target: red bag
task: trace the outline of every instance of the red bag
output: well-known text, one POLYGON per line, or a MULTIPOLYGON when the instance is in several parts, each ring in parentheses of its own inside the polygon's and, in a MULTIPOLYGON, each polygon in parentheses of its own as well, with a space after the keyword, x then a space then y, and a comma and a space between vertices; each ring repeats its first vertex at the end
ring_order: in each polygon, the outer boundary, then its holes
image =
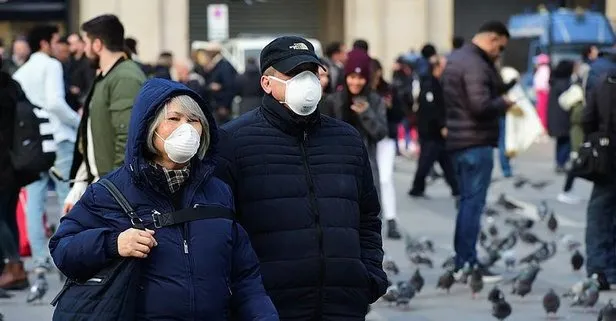
MULTIPOLYGON (((27 194, 25 188, 22 188, 20 191, 16 209, 16 215, 19 237, 19 253, 21 257, 29 257, 32 255, 28 237, 26 215, 27 194)), ((45 213, 43 216, 43 221, 41 222, 45 227, 47 237, 50 237, 51 235, 49 228, 46 223, 47 219, 45 213)))
POLYGON ((30 245, 28 238, 27 230, 26 217, 25 213, 27 196, 25 188, 22 188, 19 194, 19 198, 17 204, 16 213, 17 221, 19 236, 19 250, 20 256, 25 257, 31 256, 31 252, 30 245))

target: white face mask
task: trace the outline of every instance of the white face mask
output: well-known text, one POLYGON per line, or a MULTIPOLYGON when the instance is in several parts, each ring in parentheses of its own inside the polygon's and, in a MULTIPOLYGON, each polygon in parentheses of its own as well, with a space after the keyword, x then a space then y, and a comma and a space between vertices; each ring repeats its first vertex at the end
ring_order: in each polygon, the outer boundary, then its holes
POLYGON ((319 79, 315 74, 309 71, 304 71, 290 79, 285 81, 269 75, 270 78, 280 82, 285 83, 286 87, 285 94, 285 101, 280 102, 287 105, 292 111, 298 115, 303 116, 309 115, 315 111, 322 95, 322 90, 319 79))
POLYGON ((183 164, 188 162, 198 151, 200 144, 200 136, 197 130, 192 125, 185 123, 176 128, 165 140, 155 132, 155 133, 160 139, 164 141, 164 149, 170 160, 178 164, 183 164))

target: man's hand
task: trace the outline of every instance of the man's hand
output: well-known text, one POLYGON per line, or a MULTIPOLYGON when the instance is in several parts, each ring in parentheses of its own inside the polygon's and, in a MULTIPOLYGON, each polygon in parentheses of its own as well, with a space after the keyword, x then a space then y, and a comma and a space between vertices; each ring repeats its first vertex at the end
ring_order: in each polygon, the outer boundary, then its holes
POLYGON ((131 228, 119 234, 117 241, 118 254, 123 257, 127 257, 146 258, 152 247, 157 246, 157 242, 153 236, 156 233, 152 230, 146 229, 145 231, 137 229, 131 228))
POLYGON ((80 92, 80 88, 76 86, 70 86, 69 90, 70 90, 71 93, 75 95, 79 95, 81 91, 80 92))
POLYGON ((441 128, 440 132, 442 137, 445 138, 447 138, 448 133, 448 129, 446 127, 442 127, 444 128, 441 128))
POLYGON ((220 91, 222 88, 221 84, 214 82, 212 83, 211 83, 209 87, 210 89, 211 90, 215 92, 220 91))
POLYGON ((71 211, 75 204, 71 203, 65 203, 63 207, 62 213, 62 217, 63 216, 67 214, 71 211))
POLYGON ((350 108, 355 112, 359 114, 361 114, 365 112, 369 107, 369 103, 366 101, 362 101, 360 102, 356 102, 352 104, 350 108))
POLYGON ((524 116, 524 112, 519 106, 515 105, 514 105, 509 108, 508 112, 512 114, 513 116, 520 117, 524 116))

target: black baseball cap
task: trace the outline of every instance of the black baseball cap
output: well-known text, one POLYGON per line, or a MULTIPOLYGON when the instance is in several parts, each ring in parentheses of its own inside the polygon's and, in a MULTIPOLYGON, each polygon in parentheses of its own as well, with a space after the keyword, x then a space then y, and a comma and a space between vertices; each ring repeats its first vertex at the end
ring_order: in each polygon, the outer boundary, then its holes
POLYGON ((281 73, 286 74, 301 64, 309 63, 313 63, 325 69, 325 67, 315 53, 314 46, 307 40, 303 38, 295 36, 285 36, 275 39, 263 48, 260 55, 260 63, 261 73, 271 66, 281 73))

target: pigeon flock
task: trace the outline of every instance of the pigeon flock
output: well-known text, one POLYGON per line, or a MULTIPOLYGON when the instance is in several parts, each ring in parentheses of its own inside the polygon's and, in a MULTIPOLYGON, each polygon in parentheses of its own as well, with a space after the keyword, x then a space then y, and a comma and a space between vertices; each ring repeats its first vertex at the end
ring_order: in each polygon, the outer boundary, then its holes
MULTIPOLYGON (((483 276, 479 265, 489 268, 498 264, 507 270, 487 294, 488 301, 492 306, 492 316, 498 320, 505 320, 513 313, 512 306, 507 301, 504 289, 509 288, 507 296, 516 296, 524 302, 526 296, 533 293, 533 284, 542 270, 541 264, 552 259, 559 250, 571 253, 570 265, 573 273, 581 273, 585 259, 580 250, 582 243, 576 240, 570 235, 559 234, 559 222, 554 210, 549 208, 545 200, 535 206, 537 220, 506 214, 510 212, 527 210, 525 205, 502 194, 494 205, 486 206, 484 213, 485 218, 478 239, 478 245, 481 249, 477 264, 473 266, 467 264, 461 269, 455 270, 454 255, 449 256, 440 266, 443 270, 436 283, 436 288, 442 290, 444 295, 448 295, 453 287, 467 287, 472 300, 477 299, 478 295, 487 288, 484 283, 493 283, 483 276), (536 248, 526 256, 517 256, 516 251, 517 244, 525 244, 536 248)), ((434 243, 426 237, 414 238, 408 232, 404 231, 405 256, 416 268, 410 279, 396 282, 391 281, 392 277, 401 273, 398 265, 390 256, 386 256, 382 265, 390 278, 389 287, 380 300, 392 308, 411 310, 412 299, 419 295, 426 282, 421 273, 421 269, 434 269, 434 264, 430 254, 435 253, 434 243)), ((599 310, 593 310, 599 301, 600 287, 599 276, 595 274, 588 278, 584 278, 575 284, 565 293, 560 294, 551 288, 543 297, 542 304, 548 319, 558 319, 561 305, 569 304, 569 308, 597 314, 600 321, 616 321, 616 309, 611 301, 599 310)), ((521 178, 514 182, 515 187, 520 188, 526 184, 538 189, 542 189, 549 182, 532 182, 527 179, 521 178)))

